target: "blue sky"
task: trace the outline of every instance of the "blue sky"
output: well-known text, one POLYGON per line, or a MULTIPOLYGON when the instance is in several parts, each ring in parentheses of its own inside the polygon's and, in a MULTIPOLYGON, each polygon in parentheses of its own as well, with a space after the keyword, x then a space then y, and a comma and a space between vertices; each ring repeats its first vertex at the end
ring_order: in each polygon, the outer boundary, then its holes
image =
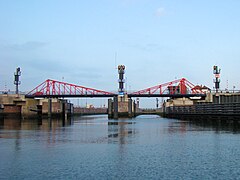
POLYGON ((91 0, 87 1, 75 0, 41 0, 37 1, 25 0, 1 0, 0 5, 0 90, 4 90, 6 84, 8 89, 14 89, 13 82, 13 73, 19 65, 22 69, 22 73, 20 90, 29 91, 48 78, 64 81, 95 88, 110 91, 117 90, 117 72, 115 68, 115 64, 122 64, 126 65, 127 89, 138 90, 149 87, 183 77, 195 84, 203 84, 213 88, 213 81, 212 66, 216 64, 222 69, 221 82, 221 89, 227 88, 231 89, 234 85, 240 90, 240 75, 239 71, 240 63, 240 1, 236 0, 145 0, 91 0))

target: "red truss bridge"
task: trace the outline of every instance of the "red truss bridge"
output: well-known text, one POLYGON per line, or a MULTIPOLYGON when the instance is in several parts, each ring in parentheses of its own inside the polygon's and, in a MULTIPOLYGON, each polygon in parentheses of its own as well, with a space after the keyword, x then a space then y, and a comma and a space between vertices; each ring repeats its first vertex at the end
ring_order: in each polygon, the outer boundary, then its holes
POLYGON ((181 79, 176 80, 166 83, 158 85, 151 87, 138 91, 129 94, 130 97, 176 97, 174 98, 181 97, 206 97, 206 93, 198 86, 196 86, 185 78, 181 78, 181 79))
POLYGON ((92 88, 81 86, 59 81, 53 80, 48 79, 39 85, 27 94, 26 97, 40 97, 38 98, 45 97, 51 97, 55 98, 66 97, 112 97, 116 94, 110 92, 102 91, 104 90, 99 90, 92 88))
MULTIPOLYGON (((69 97, 113 97, 118 95, 118 94, 105 91, 87 87, 72 84, 48 79, 39 85, 27 94, 26 93, 26 97, 33 98, 37 98, 37 97, 41 98, 48 97, 54 98, 69 97)), ((182 79, 175 80, 167 83, 162 84, 148 88, 132 93, 127 94, 130 97, 170 97, 174 98, 183 97, 206 97, 206 94, 201 89, 194 85, 186 79, 182 77, 182 79)))

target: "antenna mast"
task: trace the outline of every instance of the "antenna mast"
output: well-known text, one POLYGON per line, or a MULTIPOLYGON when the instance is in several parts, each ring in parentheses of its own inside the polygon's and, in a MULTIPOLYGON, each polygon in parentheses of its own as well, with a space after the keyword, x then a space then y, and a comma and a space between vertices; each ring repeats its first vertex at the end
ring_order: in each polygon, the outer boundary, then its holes
POLYGON ((20 79, 21 73, 20 68, 19 66, 16 70, 16 72, 14 74, 14 83, 16 86, 16 94, 19 94, 19 88, 18 87, 21 83, 20 79))
POLYGON ((217 93, 220 87, 220 73, 221 69, 219 68, 217 67, 219 66, 214 65, 213 68, 213 73, 215 76, 214 82, 215 84, 216 93, 217 93))

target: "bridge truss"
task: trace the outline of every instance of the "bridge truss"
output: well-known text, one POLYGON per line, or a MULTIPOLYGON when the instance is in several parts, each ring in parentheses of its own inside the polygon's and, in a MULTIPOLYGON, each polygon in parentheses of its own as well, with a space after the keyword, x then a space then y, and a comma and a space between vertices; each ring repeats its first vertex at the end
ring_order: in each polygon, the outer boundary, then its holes
MULTIPOLYGON (((59 81, 53 80, 48 79, 39 85, 27 94, 26 97, 32 97, 30 98, 39 97, 50 97, 54 98, 69 97, 110 97, 117 96, 118 94, 105 91, 86 87, 59 81)), ((170 97, 174 98, 183 97, 205 97, 206 95, 202 90, 198 88, 193 84, 185 78, 183 78, 155 86, 138 91, 128 94, 129 97, 170 97)))
POLYGON ((59 81, 53 80, 48 79, 39 85, 27 94, 26 97, 112 97, 114 94, 110 92, 105 91, 86 87, 59 81))
POLYGON ((138 91, 131 93, 132 96, 143 95, 150 95, 154 96, 160 95, 164 96, 167 95, 171 96, 172 95, 185 95, 190 94, 188 95, 206 94, 200 89, 196 88, 196 86, 186 79, 185 78, 181 78, 181 79, 176 80, 166 83, 151 87, 138 91))

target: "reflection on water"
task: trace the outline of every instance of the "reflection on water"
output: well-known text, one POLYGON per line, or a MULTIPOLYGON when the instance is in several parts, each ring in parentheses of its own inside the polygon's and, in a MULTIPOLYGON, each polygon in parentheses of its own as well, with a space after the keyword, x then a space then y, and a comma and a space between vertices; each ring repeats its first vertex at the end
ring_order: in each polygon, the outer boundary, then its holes
MULTIPOLYGON (((107 120, 103 114, 99 116, 88 116, 76 117, 72 117, 64 120, 60 118, 40 118, 24 119, 20 117, 6 117, 0 116, 0 129, 9 130, 43 130, 47 131, 62 127, 69 126, 73 125, 75 122, 82 125, 94 125, 101 124, 108 125, 108 137, 114 137, 127 136, 131 134, 135 134, 137 129, 134 129, 135 125, 139 120, 144 119, 148 119, 153 120, 157 116, 140 116, 134 119, 107 120), (96 118, 98 120, 96 123, 96 118)), ((217 133, 224 131, 227 132, 240 133, 240 123, 223 123, 207 121, 185 121, 181 120, 181 121, 174 120, 169 122, 168 127, 168 133, 174 133, 178 132, 181 133, 185 133, 188 131, 214 131, 217 133)))
POLYGON ((0 167, 0 172, 3 177, 7 179, 116 179, 237 179, 240 175, 240 154, 239 128, 233 124, 229 125, 199 122, 179 121, 171 119, 166 119, 156 116, 140 116, 136 118, 130 119, 108 120, 106 115, 100 115, 98 116, 77 116, 67 120, 57 119, 42 119, 0 118, 0 152, 1 156, 0 167))
POLYGON ((20 117, 16 118, 16 117, 9 116, 11 117, 2 117, 0 120, 0 129, 11 130, 49 130, 54 129, 60 127, 68 126, 72 124, 72 119, 62 120, 64 119, 58 119, 40 118, 36 118, 24 119, 20 117))
POLYGON ((9 139, 15 139, 15 150, 17 151, 21 150, 21 140, 27 138, 35 138, 40 137, 41 139, 41 132, 50 132, 52 133, 47 133, 47 139, 46 143, 49 144, 55 143, 58 138, 57 131, 61 130, 57 128, 60 128, 66 126, 72 125, 72 119, 65 120, 61 119, 49 119, 47 118, 43 119, 41 118, 23 119, 19 116, 18 118, 9 116, 0 119, 0 138, 9 139))
POLYGON ((203 131, 205 130, 214 131, 217 133, 227 132, 232 133, 236 133, 236 134, 240 133, 240 124, 237 122, 226 122, 210 121, 196 121, 192 122, 185 122, 189 124, 189 125, 193 125, 192 124, 196 126, 203 131))
POLYGON ((190 132, 209 132, 222 133, 227 132, 236 134, 240 132, 239 124, 226 124, 190 121, 164 120, 157 116, 140 116, 134 119, 129 119, 109 120, 103 115, 98 116, 91 116, 73 117, 65 120, 61 119, 36 118, 26 119, 11 117, 0 118, 0 138, 9 138, 16 139, 16 145, 19 150, 19 144, 18 140, 22 138, 31 137, 33 133, 38 132, 40 137, 43 135, 47 135, 47 143, 65 142, 69 142, 73 141, 83 143, 97 143, 120 144, 130 144, 143 141, 145 142, 152 141, 146 136, 159 136, 162 134, 187 134, 190 132), (65 137, 65 132, 78 134, 78 138, 65 137), (159 123, 160 118, 162 122, 159 123), (64 137, 66 139, 60 139, 64 137), (47 134, 43 132, 48 132, 47 134))
POLYGON ((136 122, 132 120, 121 120, 121 119, 116 121, 112 120, 108 122, 108 142, 110 143, 114 143, 127 144, 132 143, 128 141, 134 138, 135 133, 136 135, 136 130, 134 125, 135 125, 136 122), (132 138, 127 138, 130 137, 132 138))

